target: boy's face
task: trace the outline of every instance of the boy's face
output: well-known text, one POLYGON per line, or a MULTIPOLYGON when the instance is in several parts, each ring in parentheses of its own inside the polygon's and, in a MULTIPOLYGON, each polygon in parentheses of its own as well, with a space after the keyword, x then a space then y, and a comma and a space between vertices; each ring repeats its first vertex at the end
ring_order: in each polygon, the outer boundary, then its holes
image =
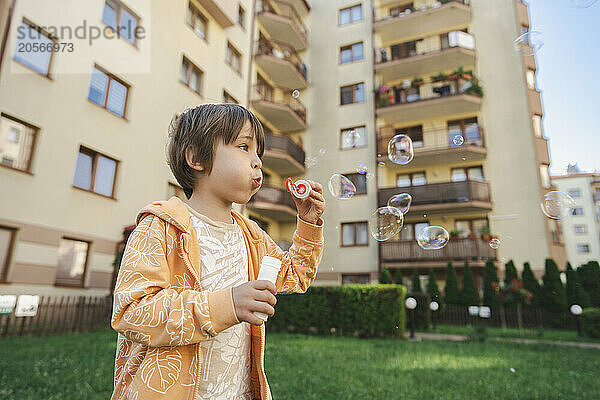
POLYGON ((216 196, 225 201, 240 204, 246 204, 262 185, 262 162, 257 154, 258 146, 256 138, 252 131, 250 122, 246 121, 237 138, 230 144, 226 145, 222 141, 218 143, 213 160, 213 168, 209 176, 205 176, 198 180, 199 190, 211 190, 216 196))

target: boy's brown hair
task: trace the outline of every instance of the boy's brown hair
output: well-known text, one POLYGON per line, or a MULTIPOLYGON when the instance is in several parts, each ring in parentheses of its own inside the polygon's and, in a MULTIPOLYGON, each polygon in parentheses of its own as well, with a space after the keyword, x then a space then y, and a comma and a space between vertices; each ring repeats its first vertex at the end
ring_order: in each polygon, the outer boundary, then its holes
POLYGON ((214 156, 219 140, 227 145, 235 141, 246 121, 250 122, 253 135, 257 141, 259 158, 264 154, 264 133, 262 125, 253 113, 241 105, 233 104, 205 104, 186 110, 172 120, 170 124, 167 145, 167 162, 175 178, 182 188, 187 198, 191 198, 196 181, 197 174, 210 174, 213 166, 214 156), (192 162, 202 164, 204 171, 200 172, 190 167, 187 163, 185 153, 190 147, 192 162))

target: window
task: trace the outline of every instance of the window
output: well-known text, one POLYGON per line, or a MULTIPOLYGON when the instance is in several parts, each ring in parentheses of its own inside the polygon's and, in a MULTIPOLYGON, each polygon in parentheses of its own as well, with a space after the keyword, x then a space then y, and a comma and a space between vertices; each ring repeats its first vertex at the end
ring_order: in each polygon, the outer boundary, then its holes
POLYGON ((272 86, 268 84, 268 83, 265 78, 264 78, 260 75, 257 74, 257 88, 258 92, 263 100, 269 101, 273 102, 273 96, 274 90, 272 86))
POLYGON ((135 45, 137 36, 137 28, 139 24, 139 17, 129 10, 120 2, 116 0, 106 0, 103 12, 102 19, 104 23, 115 31, 116 31, 119 37, 123 36, 126 40, 135 45))
POLYGON ((418 125, 420 126, 416 126, 405 128, 399 128, 395 130, 395 136, 400 134, 405 135, 410 137, 414 147, 420 147, 424 145, 423 140, 423 132, 422 125, 418 125))
POLYGON ((201 95, 202 94, 203 72, 195 65, 188 59, 184 55, 180 72, 180 81, 183 83, 195 92, 201 95))
POLYGON ((422 222, 420 223, 405 223, 402 229, 399 234, 399 240, 414 240, 418 235, 425 227, 429 226, 429 222, 422 222))
POLYGON ((367 145, 366 130, 365 126, 361 126, 357 127, 349 128, 341 130, 340 141, 340 148, 343 150, 351 149, 360 147, 364 147, 367 145))
POLYGON ((489 227, 487 219, 472 219, 468 220, 455 220, 455 230, 459 232, 459 236, 462 238, 468 238, 472 234, 476 235, 480 235, 482 230, 489 227))
POLYGON ((574 233, 577 234, 586 234, 587 232, 587 226, 585 225, 574 225, 574 233))
POLYGON ((398 174, 396 180, 396 187, 421 186, 426 184, 426 179, 425 172, 417 172, 410 174, 398 174))
POLYGON ((449 34, 447 33, 445 33, 440 35, 440 45, 442 50, 447 49, 450 47, 449 38, 449 34))
POLYGON ((471 143, 480 144, 481 142, 480 131, 477 118, 469 118, 460 120, 448 121, 448 127, 449 147, 459 147, 466 143, 471 143))
POLYGON ((528 88, 532 90, 535 90, 537 86, 536 81, 536 71, 532 69, 528 69, 526 75, 526 80, 528 88))
POLYGON ((10 261, 9 256, 14 243, 14 238, 15 230, 10 228, 4 227, 0 227, 0 282, 5 282, 7 277, 8 268, 10 261))
POLYGON ((208 21, 206 17, 190 2, 189 3, 186 18, 186 22, 194 31, 197 35, 203 39, 207 40, 208 25, 208 21))
POLYGON ((15 50, 14 60, 40 74, 49 78, 49 70, 53 53, 52 48, 57 41, 54 37, 47 33, 40 27, 24 19, 18 29, 17 42, 15 50))
POLYGON ((231 66, 232 69, 239 73, 241 72, 241 54, 234 48, 232 44, 228 42, 227 48, 226 59, 226 63, 231 66))
POLYGON ((364 58, 363 45, 363 41, 358 43, 353 44, 346 46, 340 47, 340 63, 343 64, 361 60, 364 58))
POLYGON ((589 253, 590 251, 590 249, 589 244, 577 244, 577 252, 580 253, 589 253))
POLYGON ((109 197, 114 197, 114 187, 117 165, 117 161, 94 151, 80 146, 74 174, 73 186, 79 188, 97 193, 109 197))
POLYGON ((417 41, 411 41, 392 45, 391 48, 391 56, 392 60, 395 60, 410 57, 417 55, 416 46, 417 41))
POLYGON ((414 9, 412 1, 411 3, 392 7, 389 8, 389 15, 393 17, 395 17, 399 16, 399 14, 403 13, 408 10, 409 10, 413 11, 414 9))
POLYGON ((569 195, 574 198, 579 198, 581 197, 581 193, 580 189, 569 189, 568 192, 569 195))
POLYGON ((362 20, 362 6, 363 5, 359 4, 354 6, 346 8, 340 10, 339 15, 339 25, 344 25, 362 20))
POLYGON ((353 183, 356 188, 356 195, 362 194, 366 194, 367 192, 367 185, 366 174, 354 173, 350 174, 345 174, 346 177, 353 183))
POLYGON ((0 132, 4 132, 8 131, 8 135, 6 139, 0 136, 0 155, 2 159, 1 164, 20 170, 30 172, 31 160, 35 143, 39 129, 33 126, 13 118, 5 114, 1 114, 0 123, 0 132))
POLYGON ((533 126, 534 134, 537 137, 543 137, 542 124, 542 117, 539 115, 533 115, 532 118, 532 122, 533 126))
POLYGON ((368 246, 368 227, 367 222, 354 222, 352 223, 342 223, 342 247, 353 246, 368 246))
POLYGON ((88 99, 111 112, 123 118, 125 114, 129 86, 115 76, 95 66, 92 72, 90 86, 88 95, 88 99))
POLYGON ((227 103, 231 103, 238 104, 240 103, 231 95, 225 90, 223 92, 223 102, 227 103))
POLYGON ((584 215, 583 208, 581 207, 575 207, 577 208, 573 208, 572 213, 573 216, 580 216, 584 215))
POLYGON ((343 285, 352 284, 369 284, 369 274, 363 274, 349 275, 343 274, 342 277, 342 283, 343 285))
POLYGON ((88 256, 89 243, 84 241, 63 238, 60 242, 58 263, 55 281, 55 284, 59 286, 79 286, 83 287, 84 281, 84 277, 88 256))
POLYGON ((244 9, 241 5, 238 5, 238 23, 241 27, 245 29, 245 15, 246 13, 244 9))
POLYGON ((173 184, 175 183, 168 182, 168 198, 170 198, 174 196, 179 198, 184 201, 187 201, 187 198, 182 188, 177 184, 173 184))
POLYGON ((340 91, 341 99, 341 105, 349 104, 354 103, 363 103, 365 100, 364 83, 357 84, 341 87, 340 91))
POLYGON ((477 181, 484 182, 483 170, 481 166, 476 167, 462 168, 453 168, 451 171, 451 182, 472 181, 477 181))
POLYGON ((548 167, 547 165, 540 165, 539 170, 540 168, 540 171, 541 183, 544 188, 549 188, 551 183, 550 182, 550 178, 549 174, 548 167))

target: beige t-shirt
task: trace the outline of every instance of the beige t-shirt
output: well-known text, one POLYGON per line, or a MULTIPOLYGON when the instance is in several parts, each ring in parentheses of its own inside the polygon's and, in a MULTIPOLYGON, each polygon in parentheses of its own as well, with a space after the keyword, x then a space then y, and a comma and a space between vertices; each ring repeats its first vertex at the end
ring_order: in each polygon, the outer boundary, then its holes
MULTIPOLYGON (((242 322, 220 332, 216 337, 200 342, 200 368, 198 400, 210 399, 215 400, 250 400, 252 395, 250 383, 251 355, 251 330, 249 322, 242 322)), ((214 221, 194 210, 187 204, 190 214, 190 218, 198 238, 202 263, 202 271, 200 271, 201 289, 213 292, 248 282, 248 258, 241 227, 232 219, 232 223, 214 221)))

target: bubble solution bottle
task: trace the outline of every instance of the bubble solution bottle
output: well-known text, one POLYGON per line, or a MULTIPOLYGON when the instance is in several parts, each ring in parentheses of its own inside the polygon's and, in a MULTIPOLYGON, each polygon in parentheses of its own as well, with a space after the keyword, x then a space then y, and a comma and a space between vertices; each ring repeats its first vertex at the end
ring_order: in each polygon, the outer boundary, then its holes
MULTIPOLYGON (((281 268, 281 262, 279 259, 269 256, 264 256, 262 259, 260 268, 257 280, 266 280, 271 282, 274 284, 281 268)), ((253 313, 264 321, 267 321, 268 315, 257 311, 253 313)))

